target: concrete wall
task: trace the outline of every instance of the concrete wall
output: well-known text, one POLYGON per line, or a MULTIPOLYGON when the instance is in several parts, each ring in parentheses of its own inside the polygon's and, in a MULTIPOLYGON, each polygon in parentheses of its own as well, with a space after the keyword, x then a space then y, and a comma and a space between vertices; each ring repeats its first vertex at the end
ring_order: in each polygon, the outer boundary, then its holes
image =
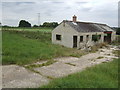
POLYGON ((77 46, 78 49, 81 48, 92 46, 95 44, 97 44, 93 41, 92 40, 92 35, 97 35, 95 34, 100 35, 101 35, 101 39, 100 37, 99 41, 96 42, 99 43, 103 43, 104 37, 104 33, 102 32, 90 32, 88 33, 79 33, 78 36, 78 48, 77 46), (80 42, 80 36, 83 36, 83 42, 80 42), (89 35, 89 38, 87 42, 87 39, 87 35, 89 35))
POLYGON ((52 31, 52 42, 53 44, 57 44, 65 46, 71 48, 73 48, 73 37, 74 35, 77 36, 77 48, 80 49, 78 48, 83 48, 87 45, 88 46, 92 46, 96 43, 93 41, 92 40, 92 35, 97 35, 95 34, 100 35, 101 35, 101 39, 97 42, 100 43, 102 43, 104 39, 104 33, 102 32, 96 32, 82 33, 80 31, 80 33, 76 31, 69 25, 65 23, 65 25, 64 27, 64 23, 62 23, 52 31), (61 40, 56 40, 56 34, 61 35, 61 40), (83 36, 83 42, 80 42, 80 36, 83 36), (86 39, 86 36, 89 35, 89 39, 87 43, 86 39))
POLYGON ((116 39, 116 33, 117 32, 113 31, 111 37, 111 41, 117 40, 116 39))
MULTIPOLYGON (((92 46, 97 43, 103 43, 104 41, 104 32, 93 32, 83 33, 75 31, 71 26, 65 23, 62 23, 52 31, 52 42, 53 44, 57 44, 65 46, 71 48, 73 48, 73 36, 77 36, 77 48, 80 49, 78 48, 83 48, 87 46, 88 48, 88 46, 92 46), (101 38, 96 43, 93 41, 92 40, 92 35, 97 35, 95 34, 100 35, 101 35, 101 38), (61 40, 56 40, 56 34, 61 35, 61 40), (80 36, 83 36, 83 42, 80 42, 80 36), (89 39, 90 40, 86 41, 86 36, 89 35, 89 39)), ((113 32, 111 36, 111 40, 114 41, 115 40, 116 32, 113 32)))
POLYGON ((62 23, 52 31, 52 43, 54 44, 58 44, 71 48, 73 48, 73 35, 78 35, 78 32, 74 30, 73 29, 73 28, 69 26, 69 25, 65 23, 65 25, 64 27, 64 23, 62 23), (62 35, 61 36, 61 40, 59 41, 60 40, 56 40, 56 34, 62 35))

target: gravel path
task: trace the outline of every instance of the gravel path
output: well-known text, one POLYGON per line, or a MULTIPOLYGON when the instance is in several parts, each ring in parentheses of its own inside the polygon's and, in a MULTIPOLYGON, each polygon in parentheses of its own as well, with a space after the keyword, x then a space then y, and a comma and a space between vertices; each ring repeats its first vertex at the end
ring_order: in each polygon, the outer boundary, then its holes
POLYGON ((32 88, 39 87, 43 85, 48 83, 52 78, 56 78, 65 76, 70 74, 73 73, 84 70, 87 67, 89 67, 96 64, 101 64, 99 63, 111 61, 114 59, 112 58, 117 58, 116 56, 112 54, 112 51, 116 49, 116 47, 110 47, 109 49, 105 48, 104 49, 100 49, 98 52, 85 55, 79 58, 73 57, 67 57, 57 58, 54 60, 58 61, 48 66, 38 67, 39 68, 34 68, 34 70, 35 72, 33 72, 28 70, 23 67, 18 66, 16 65, 12 65, 2 66, 2 87, 5 88, 32 88), (37 72, 39 72, 39 75, 38 73, 34 73, 37 72))

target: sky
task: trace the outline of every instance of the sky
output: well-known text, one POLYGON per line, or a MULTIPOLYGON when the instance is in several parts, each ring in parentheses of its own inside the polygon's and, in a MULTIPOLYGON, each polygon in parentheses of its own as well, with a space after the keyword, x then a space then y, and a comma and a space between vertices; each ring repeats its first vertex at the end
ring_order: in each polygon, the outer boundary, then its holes
POLYGON ((44 22, 61 22, 64 20, 72 20, 72 16, 75 15, 77 16, 77 20, 80 21, 84 22, 88 22, 103 23, 108 25, 112 27, 114 27, 118 26, 118 1, 120 0, 2 0, 2 3, 0 3, 0 12, 1 10, 0 17, 0 21, 2 21, 2 25, 18 26, 20 20, 25 20, 29 22, 33 25, 38 25, 38 13, 40 13, 40 24, 42 24, 44 22))

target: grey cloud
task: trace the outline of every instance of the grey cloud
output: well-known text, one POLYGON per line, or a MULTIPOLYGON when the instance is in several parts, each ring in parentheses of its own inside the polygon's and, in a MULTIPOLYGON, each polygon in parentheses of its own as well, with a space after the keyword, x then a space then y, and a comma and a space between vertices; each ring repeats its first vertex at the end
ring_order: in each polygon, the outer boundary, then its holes
POLYGON ((120 0, 118 3, 118 27, 120 27, 120 0))
POLYGON ((87 21, 92 21, 97 22, 108 23, 110 25, 116 25, 116 21, 115 23, 116 17, 116 9, 114 9, 112 3, 111 6, 108 4, 104 4, 100 6, 94 5, 89 7, 89 2, 76 2, 71 5, 69 5, 62 0, 63 1, 57 0, 58 1, 48 0, 38 0, 38 2, 7 2, 3 3, 3 13, 6 14, 8 14, 3 17, 7 19, 4 19, 4 24, 13 25, 17 25, 18 21, 21 19, 31 20, 29 21, 33 24, 36 24, 37 20, 37 13, 41 13, 41 22, 50 21, 54 21, 54 20, 59 22, 65 19, 71 20, 72 15, 76 14, 80 20, 87 21), (13 17, 15 18, 12 18, 13 17))
POLYGON ((17 2, 14 4, 19 5, 28 4, 26 5, 30 4, 35 4, 35 2, 17 2))
POLYGON ((56 2, 52 1, 51 3, 56 4, 64 4, 64 2, 56 2))
POLYGON ((79 5, 83 4, 87 4, 89 2, 75 2, 75 4, 79 5))
POLYGON ((66 9, 71 9, 73 7, 66 6, 68 7, 63 7, 66 9))
POLYGON ((87 12, 92 10, 92 8, 80 8, 80 10, 84 11, 82 12, 87 12))

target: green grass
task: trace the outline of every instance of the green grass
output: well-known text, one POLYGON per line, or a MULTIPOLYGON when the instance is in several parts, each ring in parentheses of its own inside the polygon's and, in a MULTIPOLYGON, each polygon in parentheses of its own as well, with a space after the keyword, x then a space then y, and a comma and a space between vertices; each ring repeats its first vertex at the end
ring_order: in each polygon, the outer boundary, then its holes
POLYGON ((43 27, 45 28, 41 27, 43 28, 38 27, 40 28, 34 27, 30 27, 32 28, 27 27, 29 28, 23 27, 25 28, 17 27, 8 27, 10 28, 6 27, 3 27, 2 30, 8 30, 21 31, 31 31, 36 32, 37 31, 44 32, 48 32, 48 33, 52 32, 53 28, 52 28, 43 27))
POLYGON ((101 63, 103 64, 98 65, 88 68, 85 70, 81 72, 69 75, 65 77, 52 80, 48 85, 45 85, 40 88, 118 88, 118 60, 120 60, 120 59, 115 59, 117 60, 114 60, 110 62, 106 63, 101 63))
POLYGON ((46 62, 41 64, 33 64, 25 66, 25 68, 31 69, 44 66, 47 66, 56 62, 55 60, 50 60, 46 62))
POLYGON ((47 60, 55 58, 55 57, 70 56, 74 54, 76 56, 80 56, 86 54, 86 52, 79 50, 67 48, 59 45, 53 45, 51 42, 51 33, 39 32, 40 31, 35 32, 25 31, 13 31, 3 30, 2 33, 3 34, 2 37, 3 42, 2 43, 3 47, 2 50, 2 64, 16 64, 21 65, 28 64, 42 60, 47 60))

